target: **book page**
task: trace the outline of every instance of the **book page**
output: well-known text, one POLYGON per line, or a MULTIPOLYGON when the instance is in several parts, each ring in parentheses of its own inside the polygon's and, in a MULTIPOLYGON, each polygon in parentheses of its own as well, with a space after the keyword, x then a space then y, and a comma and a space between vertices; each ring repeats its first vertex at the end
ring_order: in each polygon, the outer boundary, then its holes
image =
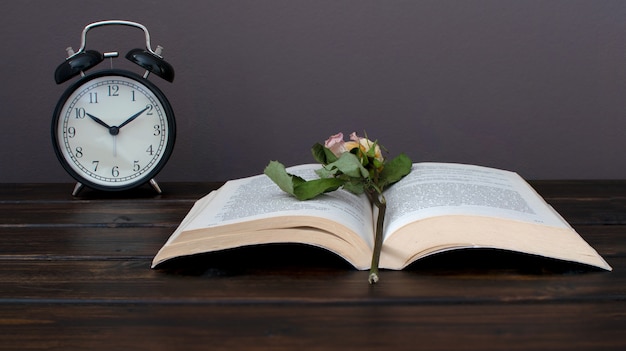
MULTIPOLYGON (((359 235, 369 246, 373 247, 372 209, 365 195, 358 196, 343 190, 331 192, 311 200, 301 201, 284 192, 264 174, 252 177, 229 181, 220 189, 215 194, 198 215, 187 223, 184 230, 191 230, 224 225, 258 219, 285 216, 315 216, 329 219, 345 226, 359 235)), ((321 166, 312 164, 289 168, 287 171, 307 179, 315 179, 319 177, 313 171, 321 166)))
POLYGON ((424 218, 445 215, 467 215, 496 217, 551 226, 570 228, 569 226, 520 176, 513 172, 478 166, 446 163, 419 163, 413 165, 412 172, 385 192, 387 203, 387 211, 385 221, 385 238, 399 228, 407 224, 424 218))

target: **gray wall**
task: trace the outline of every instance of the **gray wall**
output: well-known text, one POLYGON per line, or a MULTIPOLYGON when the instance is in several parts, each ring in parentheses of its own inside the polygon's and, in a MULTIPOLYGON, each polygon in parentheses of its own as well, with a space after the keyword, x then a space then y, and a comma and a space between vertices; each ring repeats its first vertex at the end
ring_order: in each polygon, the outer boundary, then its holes
MULTIPOLYGON (((50 122, 57 99, 70 84, 55 85, 52 72, 66 58, 66 46, 80 47, 80 33, 86 24, 105 19, 125 19, 140 22, 149 28, 153 44, 165 46, 164 56, 177 70, 173 85, 156 77, 151 78, 169 97, 177 115, 178 137, 174 155, 159 177, 161 181, 221 180, 260 173, 270 158, 289 164, 311 162, 309 146, 336 132, 366 131, 394 153, 405 151, 416 161, 430 160, 473 163, 515 170, 527 178, 626 178, 626 117, 626 49, 626 1, 504 1, 338 0, 160 1, 136 0, 78 1, 19 0, 2 2, 0 9, 1 62, 0 115, 0 182, 72 182, 57 161, 51 147, 50 122)), ((125 52, 144 43, 141 31, 123 27, 94 29, 89 35, 88 49, 125 52)), ((114 66, 140 72, 122 58, 116 60, 114 66)))

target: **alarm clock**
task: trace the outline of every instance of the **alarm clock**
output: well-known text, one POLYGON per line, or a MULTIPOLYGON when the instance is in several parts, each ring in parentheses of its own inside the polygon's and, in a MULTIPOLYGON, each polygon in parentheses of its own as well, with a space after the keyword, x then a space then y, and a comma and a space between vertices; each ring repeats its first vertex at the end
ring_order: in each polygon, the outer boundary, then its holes
POLYGON ((147 78, 152 73, 170 82, 174 80, 174 71, 171 65, 163 60, 161 46, 154 52, 150 44, 150 36, 146 27, 138 23, 119 20, 110 20, 89 24, 83 29, 80 49, 75 52, 68 47, 68 58, 55 70, 55 80, 58 85, 76 76, 81 76, 61 96, 54 111, 51 131, 54 150, 62 166, 77 182, 72 194, 76 196, 84 186, 103 191, 119 191, 131 189, 149 183, 159 195, 162 191, 154 178, 165 165, 173 150, 176 133, 174 112, 168 100, 161 90, 147 78), (94 28, 109 25, 121 25, 139 28, 145 33, 146 49, 133 49, 126 55, 127 59, 145 69, 143 76, 127 70, 108 68, 89 74, 84 73, 108 58, 112 59, 120 55, 116 52, 99 53, 93 50, 86 50, 86 40, 88 31, 94 28))

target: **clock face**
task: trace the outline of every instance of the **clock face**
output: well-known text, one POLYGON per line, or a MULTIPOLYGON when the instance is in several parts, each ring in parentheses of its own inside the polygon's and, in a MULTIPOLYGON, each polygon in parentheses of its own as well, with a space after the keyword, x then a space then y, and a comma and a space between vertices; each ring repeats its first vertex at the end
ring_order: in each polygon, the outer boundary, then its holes
POLYGON ((68 89, 57 105, 54 117, 52 130, 55 149, 60 160, 66 170, 81 183, 97 189, 106 190, 123 190, 145 183, 160 171, 171 154, 175 137, 175 128, 173 112, 165 96, 150 82, 130 72, 113 70, 99 72, 86 77, 68 89))

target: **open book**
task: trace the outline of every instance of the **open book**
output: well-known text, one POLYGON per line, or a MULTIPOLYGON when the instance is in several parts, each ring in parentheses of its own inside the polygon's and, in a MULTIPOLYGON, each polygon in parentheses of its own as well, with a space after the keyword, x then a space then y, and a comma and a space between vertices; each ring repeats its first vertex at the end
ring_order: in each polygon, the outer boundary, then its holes
MULTIPOLYGON (((380 259, 380 268, 398 270, 425 256, 448 250, 472 248, 495 248, 579 263, 611 270, 607 262, 549 205, 517 173, 478 166, 446 163, 415 163, 411 173, 385 191, 387 210, 384 222, 384 241, 380 259)), ((365 195, 359 196, 343 190, 335 191, 307 201, 300 201, 283 192, 265 174, 231 181, 197 201, 180 225, 154 258, 152 268, 172 258, 245 246, 275 243, 302 243, 325 248, 342 257, 359 270, 370 269, 374 240, 375 217, 374 209, 365 195)), ((288 168, 289 172, 307 179, 317 178, 314 170, 321 165, 310 164, 288 168)))

